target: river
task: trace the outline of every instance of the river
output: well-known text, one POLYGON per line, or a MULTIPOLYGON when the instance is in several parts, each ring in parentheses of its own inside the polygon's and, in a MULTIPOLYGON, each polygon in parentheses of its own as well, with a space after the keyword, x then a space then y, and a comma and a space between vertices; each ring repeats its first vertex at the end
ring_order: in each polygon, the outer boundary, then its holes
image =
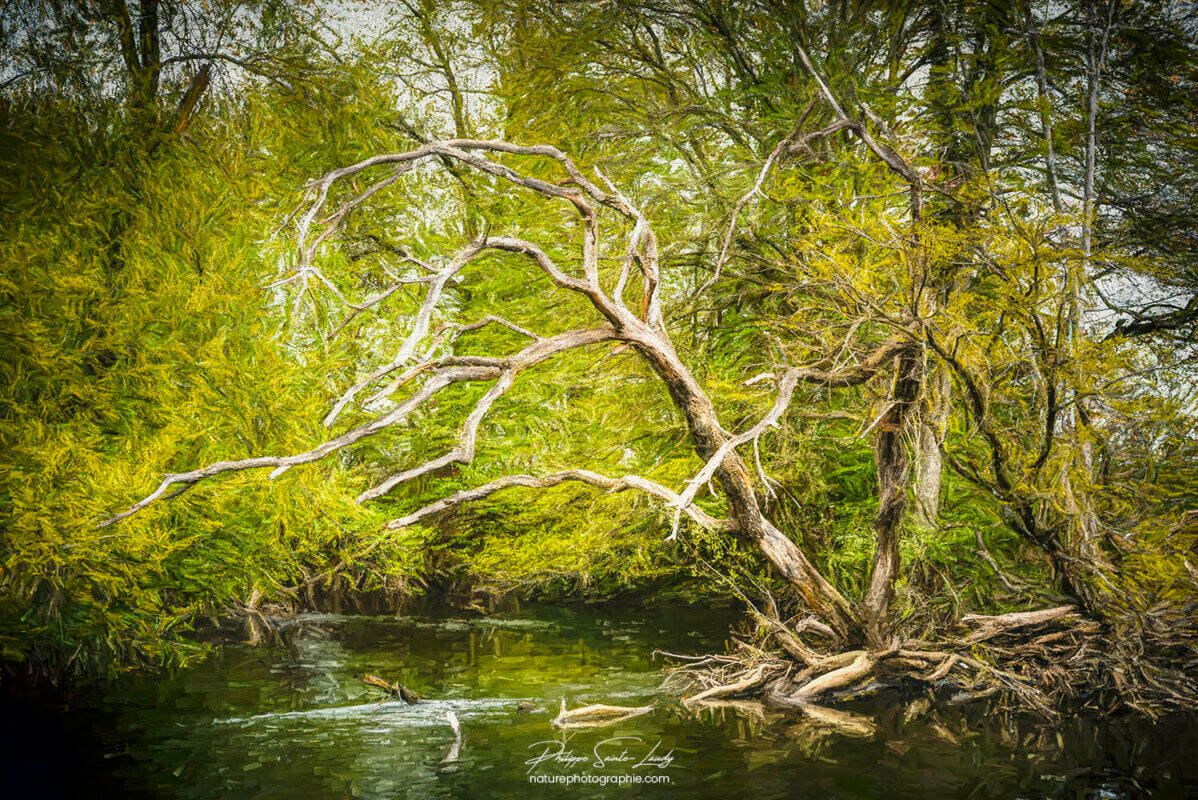
POLYGON ((1095 722, 1079 718, 1049 727, 1006 728, 996 722, 968 728, 957 718, 903 728, 881 719, 878 733, 861 738, 790 715, 723 709, 688 712, 661 688, 663 663, 652 650, 692 653, 724 650, 733 612, 699 607, 573 609, 535 606, 492 616, 450 611, 397 617, 306 615, 293 622, 273 646, 224 645, 196 665, 158 678, 130 677, 75 695, 69 709, 37 721, 33 728, 60 749, 22 762, 27 777, 52 790, 70 779, 94 796, 208 798, 450 798, 575 797, 784 798, 1088 798, 1183 797, 1198 790, 1198 734, 1192 720, 1095 722), (562 732, 550 725, 564 697, 571 708, 591 702, 633 706, 657 704, 652 712, 609 727, 562 732), (358 679, 367 672, 404 683, 428 700, 413 706, 390 700, 358 679))

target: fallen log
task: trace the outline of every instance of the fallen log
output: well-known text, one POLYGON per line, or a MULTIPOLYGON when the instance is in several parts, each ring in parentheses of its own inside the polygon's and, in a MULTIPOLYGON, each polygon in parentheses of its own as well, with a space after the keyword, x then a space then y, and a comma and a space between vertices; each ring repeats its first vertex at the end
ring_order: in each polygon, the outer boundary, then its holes
POLYGON ((977 629, 963 640, 965 644, 975 644, 1003 633, 1050 622, 1065 621, 1070 617, 1078 618, 1072 621, 1079 621, 1078 610, 1072 605, 1057 607, 1026 612, 1017 612, 996 616, 971 614, 960 618, 959 624, 977 629))
POLYGON ((400 699, 410 705, 417 703, 422 699, 420 696, 400 683, 390 683, 379 677, 372 674, 366 674, 361 677, 361 681, 366 684, 381 689, 389 695, 400 699))
POLYGON ((599 727, 613 724, 648 713, 653 710, 655 706, 628 707, 599 704, 587 705, 568 711, 563 697, 559 714, 551 723, 554 727, 568 729, 599 727))

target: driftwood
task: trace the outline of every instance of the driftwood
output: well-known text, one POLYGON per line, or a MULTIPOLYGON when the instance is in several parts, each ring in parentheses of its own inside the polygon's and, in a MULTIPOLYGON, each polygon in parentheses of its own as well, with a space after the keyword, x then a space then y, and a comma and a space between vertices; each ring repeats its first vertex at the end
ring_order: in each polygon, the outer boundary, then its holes
POLYGON ((419 695, 400 683, 390 683, 379 677, 372 674, 367 674, 361 677, 362 683, 381 689, 389 695, 400 699, 410 705, 417 703, 422 699, 419 695))
POLYGON ((1052 608, 994 616, 972 614, 962 617, 959 622, 962 626, 975 628, 974 632, 965 639, 965 643, 971 644, 979 642, 1005 632, 1057 621, 1066 621, 1070 618, 1078 619, 1078 610, 1073 604, 1052 608))
POLYGON ((446 712, 446 719, 454 733, 455 739, 453 744, 447 754, 442 763, 447 763, 456 762, 459 757, 462 744, 462 735, 459 721, 452 709, 446 712))
POLYGON ((553 727, 568 729, 600 727, 613 724, 651 712, 655 706, 651 705, 636 707, 629 707, 598 704, 589 705, 570 710, 566 709, 566 702, 563 697, 559 714, 552 722, 553 727))
POLYGON ((744 678, 733 683, 714 686, 692 696, 683 699, 684 706, 699 703, 717 698, 732 696, 752 688, 760 684, 765 680, 767 672, 767 665, 762 665, 744 678))

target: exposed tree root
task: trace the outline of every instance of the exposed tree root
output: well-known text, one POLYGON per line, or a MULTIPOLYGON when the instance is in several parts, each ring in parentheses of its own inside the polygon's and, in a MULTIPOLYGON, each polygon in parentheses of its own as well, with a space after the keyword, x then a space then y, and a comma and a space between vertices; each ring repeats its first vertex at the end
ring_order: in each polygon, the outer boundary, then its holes
POLYGON ((764 664, 759 666, 750 674, 742 679, 730 684, 713 686, 693 696, 684 698, 684 704, 691 704, 721 697, 735 695, 757 686, 763 682, 768 670, 769 666, 764 664))
POLYGON ((804 684, 794 696, 799 703, 807 703, 828 691, 855 683, 872 674, 875 666, 883 655, 860 651, 849 664, 824 673, 804 684))
POLYGON ((968 615, 960 619, 961 626, 976 628, 974 632, 963 641, 971 644, 985 640, 1005 632, 1068 618, 1078 618, 1078 612, 1075 606, 1067 605, 1058 607, 1027 612, 1019 612, 996 616, 978 615, 968 615))
POLYGON ((1004 709, 1031 713, 1053 720, 1067 707, 1110 713, 1126 708, 1150 715, 1198 708, 1198 682, 1191 676, 1198 665, 1198 636, 1192 615, 1187 623, 1158 609, 1156 614, 1136 615, 1138 630, 1121 624, 1116 634, 1110 621, 1102 623, 1081 616, 1073 605, 997 616, 970 615, 959 620, 964 634, 937 644, 913 640, 882 650, 852 650, 828 654, 826 640, 816 643, 778 621, 758 642, 737 641, 734 653, 717 656, 687 657, 663 654, 676 661, 666 685, 698 691, 683 702, 689 708, 717 699, 761 700, 766 706, 800 712, 850 735, 866 735, 867 724, 828 706, 846 703, 886 690, 896 703, 909 703, 903 719, 916 719, 938 705, 954 706, 986 700, 1004 709))

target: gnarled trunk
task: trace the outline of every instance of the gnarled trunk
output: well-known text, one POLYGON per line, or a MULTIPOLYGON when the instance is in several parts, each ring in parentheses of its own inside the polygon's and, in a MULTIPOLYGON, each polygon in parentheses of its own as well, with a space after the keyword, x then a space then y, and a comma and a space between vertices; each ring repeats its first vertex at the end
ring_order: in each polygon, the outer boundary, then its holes
POLYGON ((879 504, 874 523, 876 546, 868 591, 863 601, 866 636, 872 647, 884 647, 890 633, 887 617, 900 564, 898 541, 905 510, 910 478, 909 462, 904 439, 914 417, 913 410, 923 379, 923 360, 918 348, 907 348, 896 360, 897 368, 888 408, 878 425, 874 445, 879 504))

